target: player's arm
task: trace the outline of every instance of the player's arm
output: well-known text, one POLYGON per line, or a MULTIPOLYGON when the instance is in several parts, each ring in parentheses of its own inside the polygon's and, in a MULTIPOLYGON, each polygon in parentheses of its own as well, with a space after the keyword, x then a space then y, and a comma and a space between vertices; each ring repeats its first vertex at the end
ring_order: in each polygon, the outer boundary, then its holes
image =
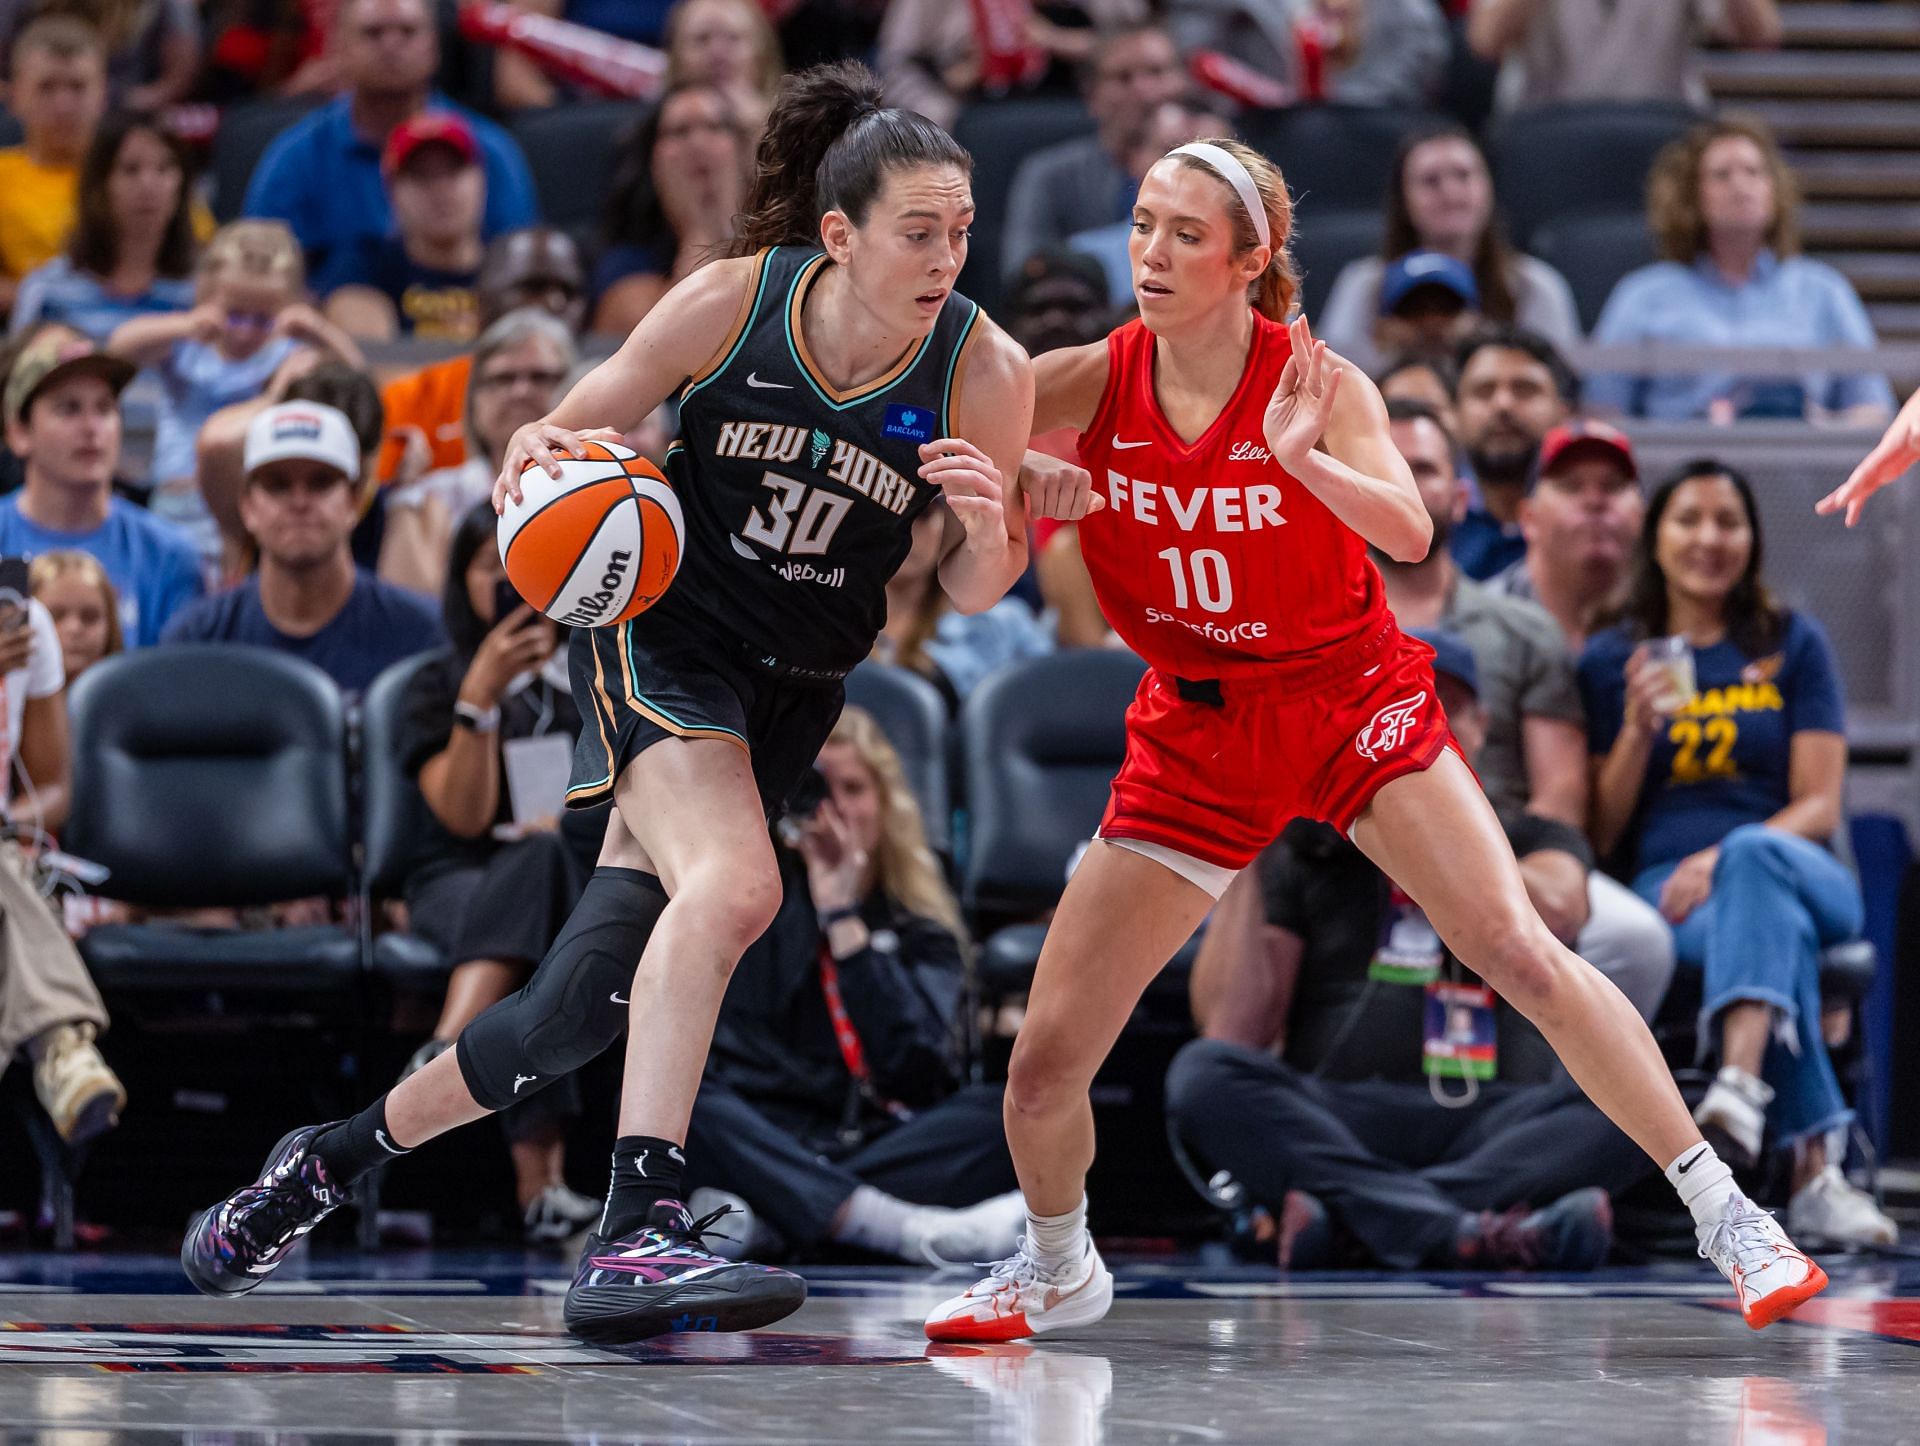
POLYGON ((1014 486, 1031 428, 1034 406, 1033 368, 1027 353, 985 318, 962 360, 951 415, 957 437, 938 439, 921 447, 920 477, 941 487, 949 516, 939 579, 956 611, 966 614, 982 612, 999 601, 1027 567, 1026 515, 1014 486))
POLYGON ((559 457, 580 454, 583 432, 593 428, 623 435, 639 425, 687 379, 717 362, 735 335, 751 299, 756 259, 740 258, 715 262, 697 271, 680 283, 638 324, 616 353, 584 376, 547 416, 515 431, 492 494, 496 511, 503 507, 508 496, 519 498, 519 473, 528 462, 537 462, 557 477, 559 457))
MULTIPOLYGON (((1035 403, 1033 430, 1035 435, 1069 426, 1082 433, 1092 421, 1106 387, 1110 362, 1105 339, 1085 346, 1054 350, 1034 359, 1035 403)), ((1044 517, 1075 521, 1106 506, 1103 498, 1093 491, 1090 473, 1075 464, 1029 448, 1023 459, 1018 484, 1030 518, 1044 517)))
POLYGON ((1916 391, 1907 401, 1872 451, 1854 470, 1846 482, 1816 504, 1816 512, 1824 516, 1845 508, 1845 526, 1852 527, 1857 523, 1861 510, 1873 493, 1899 478, 1920 459, 1920 391, 1916 391))
POLYGON ((1396 561, 1410 564, 1424 558, 1432 541, 1432 524, 1409 468, 1392 442, 1384 400, 1368 376, 1314 340, 1303 316, 1289 326, 1292 353, 1266 410, 1264 431, 1274 460, 1311 492, 1361 538, 1396 561))

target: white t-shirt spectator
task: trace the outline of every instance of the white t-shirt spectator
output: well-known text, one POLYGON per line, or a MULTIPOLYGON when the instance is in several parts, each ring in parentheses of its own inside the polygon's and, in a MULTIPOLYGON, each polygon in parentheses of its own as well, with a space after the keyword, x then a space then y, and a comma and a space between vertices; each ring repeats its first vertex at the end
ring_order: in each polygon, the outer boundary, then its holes
POLYGON ((8 776, 18 752, 27 700, 44 698, 59 693, 66 683, 60 640, 50 611, 37 600, 29 601, 28 616, 33 638, 31 655, 27 664, 5 675, 0 681, 0 691, 4 691, 6 732, 0 746, 0 780, 8 776))

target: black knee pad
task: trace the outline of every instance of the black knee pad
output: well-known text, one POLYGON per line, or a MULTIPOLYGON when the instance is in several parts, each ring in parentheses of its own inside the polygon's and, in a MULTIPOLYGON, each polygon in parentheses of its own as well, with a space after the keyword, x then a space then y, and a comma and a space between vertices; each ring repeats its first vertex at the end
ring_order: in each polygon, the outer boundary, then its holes
POLYGON ((458 1038, 456 1052, 465 1083, 476 1101, 491 1111, 503 1110, 581 1067, 609 1047, 627 1027, 628 994, 638 961, 668 899, 659 878, 631 869, 603 866, 596 869, 562 931, 526 985, 476 1018, 458 1038))

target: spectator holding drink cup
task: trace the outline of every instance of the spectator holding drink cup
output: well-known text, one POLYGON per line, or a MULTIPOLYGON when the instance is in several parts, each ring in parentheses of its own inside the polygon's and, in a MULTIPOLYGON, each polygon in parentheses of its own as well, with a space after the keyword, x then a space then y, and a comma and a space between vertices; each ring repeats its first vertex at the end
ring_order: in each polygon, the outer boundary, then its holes
POLYGON ((1898 1232, 1872 1199, 1846 1181, 1826 1142, 1851 1119, 1828 1055, 1828 1039, 1845 1036, 1846 1016, 1824 1019, 1819 983, 1819 950, 1859 935, 1863 910, 1858 883, 1827 847, 1842 822, 1841 797, 1846 758, 1842 690, 1831 647, 1817 622, 1774 601, 1762 581, 1763 537, 1751 487, 1738 472, 1706 458, 1681 467, 1649 499, 1619 623, 1592 636, 1579 669, 1594 775, 1591 826, 1597 851, 1673 924, 1679 967, 1702 969, 1701 1047, 1717 1047, 1721 1066, 1694 1119, 1729 1164, 1757 1164, 1766 1134, 1794 1151, 1790 1229, 1837 1244, 1888 1244, 1898 1232))

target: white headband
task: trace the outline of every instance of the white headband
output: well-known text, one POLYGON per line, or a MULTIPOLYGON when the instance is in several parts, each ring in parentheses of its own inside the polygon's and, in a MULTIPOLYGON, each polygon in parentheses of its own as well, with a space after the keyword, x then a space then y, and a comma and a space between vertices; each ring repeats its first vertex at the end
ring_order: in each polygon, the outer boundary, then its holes
POLYGON ((1191 155, 1213 170, 1232 187, 1246 210, 1261 244, 1271 246, 1271 236, 1268 218, 1254 181, 1245 166, 1227 150, 1210 142, 1197 141, 1182 145, 1169 152, 1169 156, 1191 155))

